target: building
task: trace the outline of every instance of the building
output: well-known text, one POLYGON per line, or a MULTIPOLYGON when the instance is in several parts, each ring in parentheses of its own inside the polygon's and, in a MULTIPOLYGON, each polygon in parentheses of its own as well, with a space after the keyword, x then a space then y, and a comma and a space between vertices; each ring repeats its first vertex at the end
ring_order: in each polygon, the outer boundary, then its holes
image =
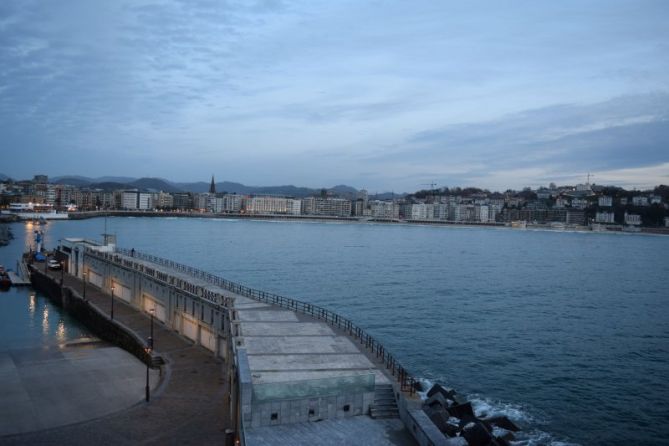
POLYGON ((235 194, 225 194, 223 197, 223 207, 222 212, 233 213, 240 213, 242 209, 243 205, 244 196, 235 194))
POLYGON ((611 207, 613 204, 613 200, 611 196, 600 196, 598 199, 598 205, 601 207, 611 207))
POLYGON ((301 200, 301 213, 305 215, 317 215, 343 217, 347 217, 351 216, 352 206, 351 201, 346 199, 336 198, 308 197, 301 200))
POLYGON ((641 216, 637 214, 628 214, 626 211, 624 215, 624 220, 625 224, 630 225, 641 225, 642 221, 641 220, 641 216))
POLYGON ((609 212, 603 211, 601 212, 597 212, 596 215, 595 221, 598 223, 606 223, 611 224, 615 223, 615 217, 613 212, 609 212))
POLYGON ((299 215, 301 210, 301 200, 292 199, 290 198, 270 196, 255 196, 253 197, 249 197, 244 200, 244 209, 246 213, 253 214, 282 214, 299 215))
POLYGON ((635 207, 636 206, 644 207, 649 205, 648 198, 649 197, 643 196, 634 196, 632 199, 632 203, 635 207))
POLYGON ((669 227, 669 217, 665 217, 664 220, 665 227, 669 227))
POLYGON ((566 213, 566 224, 577 225, 585 225, 586 219, 584 211, 580 210, 568 210, 566 213))
POLYGON ((574 198, 571 202, 571 207, 574 209, 581 209, 579 210, 586 209, 588 206, 588 202, 586 199, 578 198, 574 198))
MULTIPOLYGON (((121 192, 121 209, 128 210, 147 210, 152 208, 151 194, 139 192, 138 190, 127 190, 121 192)), ((76 204, 80 207, 91 206, 89 203, 83 206, 79 206, 79 204, 76 204)), ((92 193, 91 196, 92 199, 92 193)))
POLYGON ((173 207, 176 209, 182 210, 193 209, 193 198, 192 194, 188 193, 175 193, 171 196, 173 196, 173 207))
POLYGON ((658 195, 650 195, 649 200, 651 205, 652 204, 661 204, 662 202, 662 197, 658 195))
POLYGON ((391 201, 387 201, 373 200, 370 204, 371 217, 377 219, 399 219, 399 204, 391 201))
POLYGON ((157 193, 152 194, 152 202, 154 203, 154 207, 160 209, 172 209, 174 206, 174 199, 172 195, 161 191, 157 193))

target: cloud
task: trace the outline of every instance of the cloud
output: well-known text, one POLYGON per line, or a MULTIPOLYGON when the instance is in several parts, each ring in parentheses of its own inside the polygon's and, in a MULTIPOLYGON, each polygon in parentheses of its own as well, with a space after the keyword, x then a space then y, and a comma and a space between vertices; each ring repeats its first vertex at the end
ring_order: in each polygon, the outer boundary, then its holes
POLYGON ((0 3, 0 127, 4 149, 15 151, 9 175, 30 177, 36 169, 55 169, 52 175, 80 170, 92 174, 152 175, 190 181, 217 166, 217 177, 257 184, 268 181, 319 186, 321 182, 358 184, 381 189, 409 190, 432 179, 462 183, 504 177, 504 172, 516 171, 516 177, 538 182, 540 177, 592 170, 611 171, 665 163, 669 48, 669 29, 664 22, 669 8, 665 2, 581 1, 500 3, 496 2, 357 2, 173 0, 143 0, 49 2, 8 0, 0 3))

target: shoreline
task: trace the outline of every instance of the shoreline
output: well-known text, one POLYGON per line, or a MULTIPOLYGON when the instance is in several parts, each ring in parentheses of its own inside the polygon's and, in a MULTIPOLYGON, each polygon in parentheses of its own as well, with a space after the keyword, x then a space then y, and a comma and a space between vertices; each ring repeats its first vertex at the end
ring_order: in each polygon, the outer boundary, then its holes
POLYGON ((199 218, 241 220, 278 221, 292 221, 376 224, 387 224, 413 226, 432 226, 472 228, 482 227, 521 230, 579 233, 652 235, 660 235, 669 236, 669 228, 657 227, 642 227, 637 231, 626 231, 624 227, 614 225, 613 230, 593 230, 587 226, 579 226, 575 225, 562 228, 554 228, 547 224, 529 224, 524 228, 513 228, 508 223, 496 222, 485 223, 469 222, 458 222, 443 220, 419 220, 373 219, 365 217, 344 217, 305 215, 261 214, 245 214, 192 212, 130 211, 91 211, 87 212, 69 213, 69 220, 79 220, 102 217, 138 217, 163 218, 167 217, 178 218, 199 218))

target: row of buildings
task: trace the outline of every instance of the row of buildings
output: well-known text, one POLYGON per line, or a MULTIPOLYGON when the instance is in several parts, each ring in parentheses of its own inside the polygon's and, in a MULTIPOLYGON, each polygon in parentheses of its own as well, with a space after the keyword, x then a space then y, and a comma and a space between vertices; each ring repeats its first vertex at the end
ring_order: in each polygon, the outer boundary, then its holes
POLYGON ((518 221, 534 223, 561 223, 573 225, 585 225, 591 223, 637 225, 644 224, 642 214, 645 208, 659 209, 666 213, 667 205, 660 195, 652 193, 616 197, 599 192, 586 184, 573 187, 529 189, 520 192, 492 193, 485 191, 436 190, 421 194, 417 193, 392 200, 371 200, 365 190, 359 191, 355 197, 344 198, 323 193, 317 196, 303 197, 217 193, 213 180, 207 193, 171 192, 131 189, 106 190, 49 183, 46 176, 38 175, 29 181, 0 183, 0 197, 4 205, 13 202, 45 204, 60 210, 168 210, 257 215, 302 215, 419 221, 444 221, 485 224, 518 221))

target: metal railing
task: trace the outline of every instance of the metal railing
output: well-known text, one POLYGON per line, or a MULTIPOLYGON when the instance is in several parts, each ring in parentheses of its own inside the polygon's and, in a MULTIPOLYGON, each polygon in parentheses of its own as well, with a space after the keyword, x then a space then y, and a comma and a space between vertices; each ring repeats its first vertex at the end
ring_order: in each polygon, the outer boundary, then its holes
POLYGON ((383 363, 387 370, 398 382, 402 391, 414 396, 418 382, 380 342, 370 335, 366 331, 349 320, 325 308, 315 305, 261 290, 254 289, 222 278, 202 270, 167 259, 136 251, 117 247, 115 252, 170 268, 203 280, 239 295, 265 303, 279 306, 283 308, 309 315, 315 318, 326 322, 330 325, 346 332, 369 351, 374 354, 378 361, 383 363))

